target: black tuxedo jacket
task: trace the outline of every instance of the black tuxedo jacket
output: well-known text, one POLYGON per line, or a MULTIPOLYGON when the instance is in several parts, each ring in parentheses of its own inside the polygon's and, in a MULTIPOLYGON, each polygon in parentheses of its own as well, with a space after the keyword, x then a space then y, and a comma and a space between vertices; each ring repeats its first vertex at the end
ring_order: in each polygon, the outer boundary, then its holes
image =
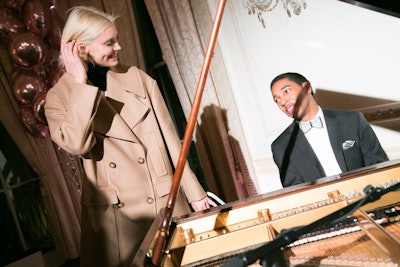
MULTIPOLYGON (((337 161, 342 171, 345 172, 389 160, 380 144, 373 130, 360 111, 347 111, 329 110, 323 109, 327 129, 331 145, 337 161)), ((321 164, 307 140, 304 134, 300 129, 297 122, 293 121, 271 145, 274 160, 279 169, 282 185, 285 187, 317 179, 326 176, 321 164)))

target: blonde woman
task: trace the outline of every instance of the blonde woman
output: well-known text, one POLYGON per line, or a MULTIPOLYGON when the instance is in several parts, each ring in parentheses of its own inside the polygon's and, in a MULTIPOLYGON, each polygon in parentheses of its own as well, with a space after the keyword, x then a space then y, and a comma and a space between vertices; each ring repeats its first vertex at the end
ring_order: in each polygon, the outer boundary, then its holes
MULTIPOLYGON (((151 223, 161 208, 165 207, 171 185, 173 173, 169 158, 176 161, 179 155, 180 143, 168 111, 155 81, 149 76, 137 68, 124 66, 119 62, 118 54, 121 49, 115 24, 115 17, 90 7, 79 6, 71 9, 62 34, 61 53, 60 57, 66 72, 48 93, 46 99, 45 112, 52 140, 63 149, 73 154, 81 156, 86 176, 83 182, 82 198, 81 245, 81 266, 129 266, 151 223)), ((190 212, 188 201, 196 212, 216 205, 207 196, 192 171, 186 166, 182 179, 182 187, 185 193, 179 194, 174 211, 176 215, 190 212)))

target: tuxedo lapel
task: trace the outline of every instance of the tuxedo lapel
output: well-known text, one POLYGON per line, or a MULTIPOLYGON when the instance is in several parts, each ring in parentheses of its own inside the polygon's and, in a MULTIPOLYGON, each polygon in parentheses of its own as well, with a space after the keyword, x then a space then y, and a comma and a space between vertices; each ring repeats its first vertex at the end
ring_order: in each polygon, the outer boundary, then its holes
POLYGON ((288 140, 288 145, 286 146, 285 159, 288 157, 286 155, 290 155, 290 159, 297 169, 305 181, 315 180, 315 174, 318 173, 322 178, 325 174, 321 165, 312 148, 308 142, 305 136, 301 131, 298 126, 296 122, 293 122, 290 128, 290 140, 288 140))
POLYGON ((336 114, 333 112, 329 110, 323 110, 326 124, 331 145, 337 161, 342 171, 343 172, 347 171, 347 168, 342 148, 342 131, 343 133, 342 127, 343 127, 340 121, 341 120, 336 119, 336 114))

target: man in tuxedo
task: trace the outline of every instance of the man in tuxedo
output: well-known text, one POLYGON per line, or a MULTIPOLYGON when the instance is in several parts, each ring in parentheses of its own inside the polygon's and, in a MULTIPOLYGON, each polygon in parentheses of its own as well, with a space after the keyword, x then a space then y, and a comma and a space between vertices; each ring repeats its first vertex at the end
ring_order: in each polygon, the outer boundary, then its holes
POLYGON ((343 111, 322 109, 315 100, 310 82, 303 75, 296 73, 284 73, 273 79, 271 83, 271 91, 274 101, 282 112, 295 120, 274 140, 271 146, 274 160, 279 169, 281 181, 284 187, 315 180, 319 178, 338 174, 388 160, 387 156, 373 130, 360 111, 343 111))

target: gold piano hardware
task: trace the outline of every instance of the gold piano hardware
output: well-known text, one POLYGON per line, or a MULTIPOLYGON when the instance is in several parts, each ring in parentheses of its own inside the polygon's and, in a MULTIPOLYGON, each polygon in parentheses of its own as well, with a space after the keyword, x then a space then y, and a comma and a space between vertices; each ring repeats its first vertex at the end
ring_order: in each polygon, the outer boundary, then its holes
MULTIPOLYGON (((262 245, 274 239, 276 235, 285 229, 309 224, 329 214, 342 208, 364 196, 363 189, 368 185, 384 188, 400 182, 400 160, 378 164, 339 176, 323 178, 314 182, 295 186, 258 196, 226 204, 205 212, 194 213, 173 219, 171 232, 164 253, 162 266, 168 267, 187 266, 219 266, 229 259, 239 254, 262 245)), ((311 254, 318 249, 312 249, 308 254, 303 252, 308 250, 302 242, 290 244, 284 251, 285 259, 294 264, 303 264, 313 262, 317 256, 311 254)), ((339 256, 326 256, 324 250, 317 260, 314 266, 323 265, 324 262, 333 266, 354 266, 359 257, 355 260, 348 255, 343 258, 339 256)), ((379 201, 364 205, 361 210, 368 211, 397 203, 400 199, 400 190, 384 195, 379 201)), ((372 264, 382 264, 377 266, 398 266, 398 259, 380 255, 377 259, 371 259, 372 264)), ((365 236, 359 225, 352 229, 346 229, 348 236, 352 231, 357 232, 351 242, 356 242, 365 236)), ((325 242, 336 242, 337 236, 328 237, 325 242)), ((362 262, 363 266, 368 266, 367 262, 362 262)), ((357 249, 360 245, 351 244, 357 249)), ((314 242, 313 246, 318 246, 318 242, 314 242)), ((397 219, 396 227, 400 227, 397 219)), ((373 238, 367 242, 374 242, 373 238)), ((332 244, 326 247, 334 247, 332 244)), ((345 246, 346 240, 341 247, 345 246)))
MULTIPOLYGON (((272 214, 270 214, 269 209, 265 209, 257 211, 258 217, 252 219, 239 222, 231 225, 216 227, 212 230, 196 234, 194 233, 194 229, 190 228, 185 230, 179 227, 175 230, 173 238, 174 241, 169 248, 173 249, 183 245, 187 245, 230 233, 261 225, 268 223, 273 226, 274 229, 280 229, 278 220, 285 219, 285 228, 297 225, 296 221, 298 221, 298 216, 303 216, 303 212, 309 212, 309 216, 315 217, 312 213, 319 217, 323 214, 327 214, 334 210, 347 206, 347 201, 343 197, 341 200, 337 199, 329 199, 302 206, 272 214), (338 208, 334 208, 327 205, 336 205, 338 208)), ((261 242, 270 239, 265 239, 265 236, 260 236, 261 242)), ((219 214, 227 215, 229 212, 219 214)))

